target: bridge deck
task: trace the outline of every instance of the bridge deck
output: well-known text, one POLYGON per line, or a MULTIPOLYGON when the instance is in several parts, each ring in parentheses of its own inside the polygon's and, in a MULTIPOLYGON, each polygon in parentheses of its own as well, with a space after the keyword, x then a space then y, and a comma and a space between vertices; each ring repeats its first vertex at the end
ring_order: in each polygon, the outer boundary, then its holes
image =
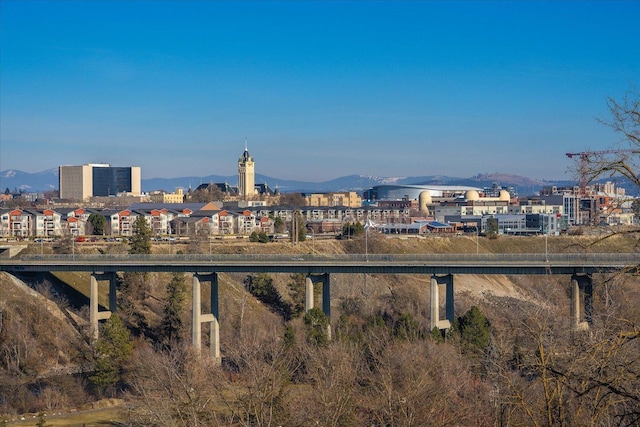
POLYGON ((199 272, 295 273, 312 274, 335 273, 423 274, 565 274, 619 271, 635 271, 640 263, 640 253, 621 253, 543 254, 530 254, 398 254, 320 255, 316 254, 292 255, 233 254, 229 255, 207 254, 147 255, 24 255, 20 257, 0 259, 0 271, 15 272, 67 271, 102 272, 199 272))

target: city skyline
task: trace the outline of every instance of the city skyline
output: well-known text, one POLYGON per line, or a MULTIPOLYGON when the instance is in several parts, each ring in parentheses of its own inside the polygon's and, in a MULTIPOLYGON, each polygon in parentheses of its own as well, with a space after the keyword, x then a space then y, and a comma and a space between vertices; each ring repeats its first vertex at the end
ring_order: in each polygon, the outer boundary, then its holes
POLYGON ((221 175, 233 175, 246 144, 256 163, 256 174, 316 182, 353 174, 383 176, 466 176, 496 172, 547 179, 572 179, 566 172, 574 163, 564 153, 608 149, 620 142, 616 134, 596 119, 608 119, 607 97, 620 98, 635 84, 640 84, 640 2, 280 2, 148 1, 92 2, 2 0, 0 11, 0 168, 36 172, 65 164, 108 163, 115 166, 142 166, 143 178, 221 175))

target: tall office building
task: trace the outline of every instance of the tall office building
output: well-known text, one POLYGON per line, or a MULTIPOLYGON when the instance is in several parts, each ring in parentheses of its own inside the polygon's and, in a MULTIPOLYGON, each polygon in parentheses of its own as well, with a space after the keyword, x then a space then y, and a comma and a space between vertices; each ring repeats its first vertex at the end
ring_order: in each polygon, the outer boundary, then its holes
POLYGON ((253 159, 249 153, 245 142, 245 150, 238 162, 238 187, 239 197, 245 200, 250 199, 255 193, 255 171, 253 159))
POLYGON ((80 166, 59 166, 59 184, 60 198, 78 200, 86 200, 92 197, 109 196, 116 196, 120 194, 125 193, 137 196, 141 194, 141 167, 112 167, 108 164, 87 164, 80 166))

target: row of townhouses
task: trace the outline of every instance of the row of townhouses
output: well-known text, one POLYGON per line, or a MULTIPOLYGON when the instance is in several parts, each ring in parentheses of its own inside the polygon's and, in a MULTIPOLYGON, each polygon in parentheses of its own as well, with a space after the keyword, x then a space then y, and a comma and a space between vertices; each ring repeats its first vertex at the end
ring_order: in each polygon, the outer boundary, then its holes
POLYGON ((144 217, 152 230, 153 236, 189 236, 197 233, 211 235, 249 234, 255 231, 274 232, 275 218, 279 217, 285 224, 290 223, 296 211, 315 233, 339 232, 344 222, 363 222, 369 218, 378 221, 400 222, 408 218, 409 210, 388 209, 320 208, 258 207, 235 209, 221 209, 212 203, 200 204, 189 203, 181 204, 159 205, 142 203, 119 209, 65 208, 23 209, 8 209, 0 210, 0 235, 4 238, 23 238, 36 237, 49 238, 63 236, 79 237, 93 234, 89 219, 92 214, 103 216, 106 220, 106 234, 110 236, 128 236, 132 234, 134 221, 139 217, 144 217))
POLYGON ((74 208, 12 209, 0 210, 0 238, 51 238, 65 236, 77 237, 92 235, 93 230, 89 217, 96 214, 106 219, 105 236, 132 236, 134 222, 139 217, 145 217, 155 237, 170 236, 191 236, 195 234, 212 236, 231 235, 248 235, 255 231, 271 234, 275 232, 276 217, 288 228, 295 215, 299 215, 311 234, 339 233, 344 223, 357 223, 374 225, 382 232, 392 234, 400 233, 455 232, 469 228, 484 230, 489 216, 498 219, 501 233, 508 234, 559 233, 566 224, 562 205, 549 205, 535 209, 528 207, 498 209, 494 206, 475 207, 472 211, 463 206, 442 207, 434 211, 435 216, 426 216, 407 206, 391 207, 364 206, 359 208, 345 207, 289 207, 259 206, 243 208, 221 208, 212 203, 156 204, 150 203, 137 203, 124 208, 113 208, 97 209, 78 207, 74 208))

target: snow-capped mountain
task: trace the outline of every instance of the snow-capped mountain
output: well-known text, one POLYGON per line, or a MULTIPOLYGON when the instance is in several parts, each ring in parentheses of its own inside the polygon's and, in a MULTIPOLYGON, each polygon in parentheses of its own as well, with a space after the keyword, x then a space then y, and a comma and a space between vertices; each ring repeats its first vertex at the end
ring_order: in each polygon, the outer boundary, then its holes
MULTIPOLYGON (((259 184, 266 183, 273 189, 277 188, 282 192, 313 192, 352 191, 361 192, 377 185, 409 185, 413 184, 428 185, 453 185, 483 187, 488 187, 497 182, 502 187, 511 186, 516 188, 520 194, 532 194, 545 185, 574 185, 573 181, 548 181, 507 174, 494 173, 478 175, 470 178, 439 176, 393 177, 354 175, 349 175, 322 182, 311 182, 280 179, 257 174, 254 181, 259 184)), ((7 188, 11 192, 21 191, 26 192, 43 192, 58 189, 58 168, 35 173, 29 173, 13 169, 0 171, 0 191, 4 192, 7 188)), ((237 175, 230 176, 211 175, 203 177, 196 176, 173 178, 158 178, 142 179, 142 190, 146 192, 157 190, 173 191, 177 188, 194 189, 203 183, 218 183, 225 182, 231 185, 237 185, 237 175)))

